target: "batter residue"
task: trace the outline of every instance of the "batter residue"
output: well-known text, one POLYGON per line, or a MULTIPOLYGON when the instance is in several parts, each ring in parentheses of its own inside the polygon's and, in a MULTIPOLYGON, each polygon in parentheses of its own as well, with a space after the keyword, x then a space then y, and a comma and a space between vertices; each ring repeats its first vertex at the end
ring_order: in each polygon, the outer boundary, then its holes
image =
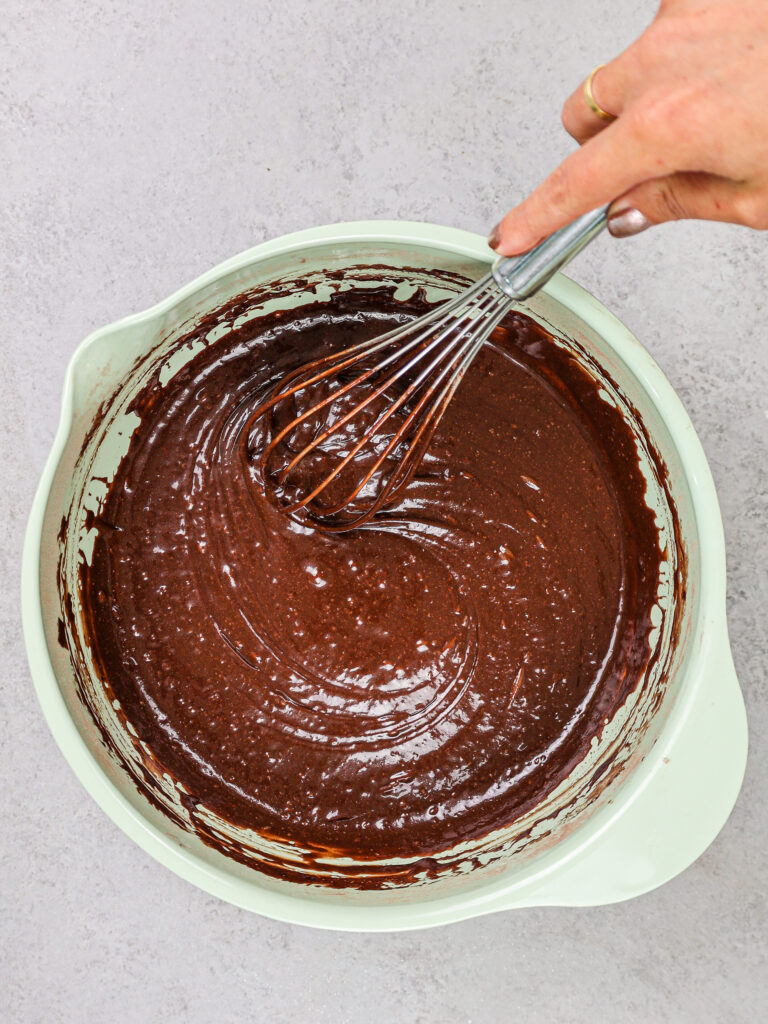
POLYGON ((655 600, 661 553, 632 434, 618 411, 599 396, 599 385, 544 330, 523 315, 510 315, 494 333, 460 387, 404 500, 364 530, 328 535, 289 520, 267 500, 253 451, 259 447, 249 415, 275 380, 298 362, 371 336, 427 308, 423 295, 399 302, 388 289, 343 291, 328 302, 260 316, 207 346, 163 385, 159 371, 133 404, 141 420, 102 507, 91 565, 83 565, 81 577, 88 643, 131 724, 167 772, 182 783, 192 803, 201 803, 237 825, 356 858, 428 855, 512 821, 562 781, 634 686, 649 657, 650 610, 655 600))

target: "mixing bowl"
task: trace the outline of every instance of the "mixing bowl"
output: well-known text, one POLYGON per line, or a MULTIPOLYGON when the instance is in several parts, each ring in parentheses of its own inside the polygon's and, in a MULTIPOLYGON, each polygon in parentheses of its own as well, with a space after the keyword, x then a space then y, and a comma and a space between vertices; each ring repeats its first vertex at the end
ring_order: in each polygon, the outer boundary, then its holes
POLYGON ((130 400, 159 366, 166 381, 203 345, 214 344, 231 326, 226 314, 209 316, 235 296, 247 294, 236 314, 242 320, 274 305, 296 305, 328 296, 330 284, 362 288, 393 281, 400 288, 426 287, 434 299, 456 288, 453 275, 478 278, 491 258, 483 238, 453 229, 410 223, 364 222, 312 229, 266 243, 223 263, 152 309, 96 331, 79 346, 67 369, 60 426, 31 511, 24 551, 22 597, 24 631, 32 674, 46 719, 67 760, 90 793, 121 828, 155 858, 207 892, 274 918, 322 927, 374 930, 426 927, 516 906, 604 904, 644 893, 680 872, 710 844, 732 809, 743 776, 747 737, 744 707, 732 663, 726 628, 724 541, 715 490, 701 446, 678 398, 648 353, 596 299, 561 275, 531 302, 527 310, 601 380, 603 400, 618 405, 633 431, 666 556, 659 582, 649 663, 635 690, 566 780, 523 817, 481 839, 441 853, 408 873, 410 881, 365 891, 349 880, 360 865, 328 858, 319 865, 328 885, 308 881, 308 852, 241 829, 211 814, 191 817, 179 787, 142 743, 94 667, 79 616, 78 565, 93 550, 93 520, 137 422, 130 400), (204 315, 211 327, 192 344, 177 344, 204 315), (281 878, 268 871, 277 858, 286 867, 281 878))

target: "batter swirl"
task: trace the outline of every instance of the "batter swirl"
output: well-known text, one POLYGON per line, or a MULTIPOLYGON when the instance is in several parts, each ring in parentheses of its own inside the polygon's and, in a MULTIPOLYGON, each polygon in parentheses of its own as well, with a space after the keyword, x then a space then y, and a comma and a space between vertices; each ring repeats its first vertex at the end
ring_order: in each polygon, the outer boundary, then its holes
POLYGON ((649 655, 650 610, 655 600, 661 553, 632 434, 616 408, 602 400, 598 384, 542 328, 521 315, 508 316, 476 359, 433 439, 428 455, 401 503, 361 530, 330 536, 287 518, 268 501, 258 467, 259 428, 250 415, 278 376, 301 360, 351 345, 427 308, 423 295, 399 302, 388 289, 342 291, 327 302, 257 317, 206 347, 164 384, 158 371, 133 405, 141 420, 103 503, 91 565, 82 566, 81 581, 89 643, 129 721, 166 770, 182 783, 191 798, 239 826, 355 858, 426 855, 515 820, 562 780, 635 685, 649 655))

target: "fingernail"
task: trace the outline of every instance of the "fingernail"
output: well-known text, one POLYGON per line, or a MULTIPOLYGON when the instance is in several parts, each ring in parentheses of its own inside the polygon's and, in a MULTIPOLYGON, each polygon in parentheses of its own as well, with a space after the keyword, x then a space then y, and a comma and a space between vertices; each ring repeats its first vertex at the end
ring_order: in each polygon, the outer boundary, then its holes
POLYGON ((632 206, 609 211, 607 223, 608 230, 614 237, 621 238, 635 235, 652 226, 652 222, 640 211, 632 206))
POLYGON ((488 243, 489 247, 495 250, 501 241, 501 224, 499 223, 493 227, 488 238, 488 243))

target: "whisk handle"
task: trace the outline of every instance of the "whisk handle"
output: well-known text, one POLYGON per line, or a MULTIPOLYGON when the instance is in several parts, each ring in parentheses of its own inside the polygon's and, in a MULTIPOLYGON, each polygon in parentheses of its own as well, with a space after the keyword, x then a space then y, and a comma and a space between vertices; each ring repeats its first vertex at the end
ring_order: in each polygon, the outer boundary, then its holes
POLYGON ((512 299, 521 300, 533 295, 594 238, 606 225, 608 204, 582 216, 555 232, 527 253, 516 257, 501 257, 493 264, 493 275, 500 288, 512 299))

